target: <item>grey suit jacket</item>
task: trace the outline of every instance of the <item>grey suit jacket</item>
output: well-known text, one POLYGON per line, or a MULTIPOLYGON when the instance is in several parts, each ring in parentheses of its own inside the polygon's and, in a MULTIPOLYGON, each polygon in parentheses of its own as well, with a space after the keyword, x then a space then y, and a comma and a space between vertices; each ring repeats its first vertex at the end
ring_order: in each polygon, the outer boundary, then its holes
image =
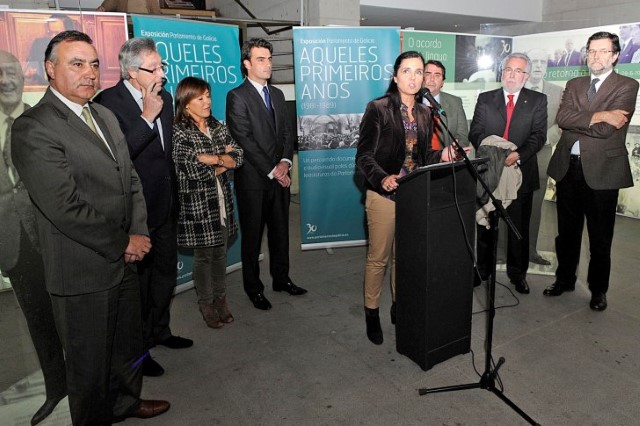
POLYGON ((226 113, 227 125, 232 137, 244 151, 244 165, 234 172, 235 185, 238 190, 245 190, 268 189, 272 183, 268 175, 281 159, 285 158, 291 161, 293 156, 294 136, 287 115, 284 94, 278 89, 268 84, 275 113, 275 125, 261 96, 250 82, 246 79, 242 84, 227 94, 226 113))
MULTIPOLYGON (((5 163, 0 157, 0 269, 3 273, 11 270, 17 263, 20 251, 21 233, 23 229, 32 244, 36 247, 38 243, 35 216, 33 207, 23 183, 19 180, 14 184, 11 180, 5 163)), ((24 111, 28 109, 30 105, 24 104, 24 111)), ((0 134, 0 138, 4 138, 5 134, 0 134)))
POLYGON ((148 234, 146 223, 146 209, 139 179, 132 166, 124 136, 114 115, 107 109, 97 104, 91 104, 92 114, 105 136, 114 155, 114 159, 103 142, 89 128, 89 127, 48 89, 41 101, 15 121, 12 132, 12 159, 37 209, 38 231, 45 269, 47 291, 57 295, 75 295, 102 291, 116 286, 121 282, 126 266, 123 255, 129 241, 129 234, 148 234))
MULTIPOLYGON (((463 146, 471 145, 468 138, 468 124, 466 115, 463 107, 461 98, 444 92, 440 92, 440 103, 446 114, 446 118, 445 120, 451 132, 459 143, 463 146)), ((447 146, 451 143, 449 135, 444 130, 445 140, 442 146, 447 146)))
POLYGON ((594 190, 616 189, 633 186, 633 181, 625 141, 628 128, 628 124, 619 129, 607 123, 598 123, 590 126, 591 118, 595 112, 608 110, 621 109, 630 112, 629 121, 634 113, 639 83, 635 80, 612 72, 601 85, 591 103, 586 99, 590 83, 590 76, 580 77, 570 80, 565 88, 557 118, 558 124, 563 131, 550 162, 548 169, 549 176, 558 181, 563 179, 569 167, 570 153, 573 144, 579 140, 582 167, 586 183, 594 190))

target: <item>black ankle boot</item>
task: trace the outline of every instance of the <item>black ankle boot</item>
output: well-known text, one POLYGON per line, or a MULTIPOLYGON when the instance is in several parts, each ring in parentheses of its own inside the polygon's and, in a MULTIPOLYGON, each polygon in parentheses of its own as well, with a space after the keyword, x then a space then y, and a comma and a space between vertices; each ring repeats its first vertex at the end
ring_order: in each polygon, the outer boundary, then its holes
POLYGON ((391 322, 394 326, 396 323, 396 303, 395 300, 392 304, 390 311, 391 322))
POLYGON ((365 307, 366 327, 367 336, 371 342, 377 345, 381 345, 383 342, 383 336, 380 322, 379 313, 379 308, 371 309, 365 307))
POLYGON ((51 399, 47 398, 44 403, 37 411, 33 416, 31 420, 31 425, 34 426, 38 424, 51 414, 61 400, 67 395, 63 395, 58 397, 52 398, 51 399))

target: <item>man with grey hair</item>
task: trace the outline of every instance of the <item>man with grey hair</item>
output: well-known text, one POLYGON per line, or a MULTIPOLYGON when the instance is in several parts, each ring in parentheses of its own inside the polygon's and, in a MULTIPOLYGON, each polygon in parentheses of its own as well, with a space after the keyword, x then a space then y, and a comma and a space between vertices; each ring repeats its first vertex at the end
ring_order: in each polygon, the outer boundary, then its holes
MULTIPOLYGON (((152 250, 138 266, 142 306, 144 346, 146 352, 156 345, 163 345, 175 349, 193 346, 192 340, 173 335, 170 329, 170 303, 176 283, 177 269, 177 210, 175 170, 172 157, 172 135, 173 113, 171 96, 164 88, 166 66, 156 49, 154 41, 149 38, 132 38, 125 42, 119 52, 121 79, 114 87, 105 90, 96 97, 95 101, 110 109, 116 116, 127 141, 131 159, 141 179, 147 210, 147 223, 151 238, 152 250)), ((164 369, 146 353, 143 363, 143 374, 147 376, 158 376, 164 373, 164 369)))
MULTIPOLYGON (((525 84, 529 77, 532 67, 529 57, 522 53, 512 53, 503 60, 501 76, 502 88, 479 94, 468 138, 477 150, 486 137, 493 135, 501 136, 517 146, 504 160, 504 167, 519 167, 522 174, 522 183, 517 193, 517 197, 506 209, 523 239, 519 241, 512 231, 508 230, 507 251, 507 275, 517 291, 526 295, 530 292, 526 277, 529 261, 529 228, 532 205, 533 192, 540 188, 537 158, 537 152, 543 147, 546 140, 547 120, 547 97, 543 94, 524 88, 525 84)), ((493 270, 492 232, 479 225, 477 239, 477 256, 479 279, 486 280, 493 270)))

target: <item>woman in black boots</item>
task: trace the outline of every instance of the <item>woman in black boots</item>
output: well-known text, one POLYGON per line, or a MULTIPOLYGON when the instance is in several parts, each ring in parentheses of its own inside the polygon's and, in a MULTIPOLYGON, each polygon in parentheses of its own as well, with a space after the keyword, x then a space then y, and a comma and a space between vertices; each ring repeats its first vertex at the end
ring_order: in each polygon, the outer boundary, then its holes
POLYGON ((421 103, 420 90, 423 82, 424 58, 419 52, 407 51, 398 56, 395 62, 393 77, 385 95, 368 103, 361 123, 356 158, 357 166, 366 179, 366 209, 368 228, 368 249, 364 281, 364 296, 367 336, 375 344, 382 344, 383 336, 379 316, 379 302, 386 267, 391 259, 391 291, 392 295, 391 322, 395 325, 395 260, 394 247, 395 225, 395 192, 398 186, 397 179, 409 173, 418 167, 442 161, 449 161, 451 150, 441 151, 432 149, 431 142, 433 122, 429 108, 421 103))

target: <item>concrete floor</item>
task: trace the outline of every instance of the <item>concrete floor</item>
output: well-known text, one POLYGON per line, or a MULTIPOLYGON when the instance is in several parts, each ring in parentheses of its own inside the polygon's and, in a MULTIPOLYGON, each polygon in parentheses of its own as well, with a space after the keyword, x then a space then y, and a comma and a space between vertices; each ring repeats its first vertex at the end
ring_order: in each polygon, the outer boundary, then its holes
MULTIPOLYGON (((152 350, 153 357, 167 370, 161 378, 144 378, 143 398, 167 399, 173 404, 169 412, 152 420, 128 420, 123 424, 184 425, 513 425, 528 424, 492 392, 477 389, 419 396, 417 389, 479 382, 477 371, 484 370, 486 322, 484 286, 474 290, 472 354, 459 355, 426 371, 395 351, 395 331, 389 320, 390 292, 383 293, 381 310, 385 342, 377 347, 366 339, 361 295, 365 247, 301 252, 299 248, 299 207, 294 203, 291 210, 291 278, 310 292, 305 296, 293 297, 268 290, 264 293, 274 306, 268 313, 254 309, 242 290, 240 271, 228 276, 228 297, 236 322, 219 330, 208 329, 199 314, 193 289, 176 296, 172 308, 173 333, 194 339, 194 347, 177 351, 162 347, 152 350)), ((557 298, 543 297, 542 291, 554 278, 542 275, 529 275, 530 295, 516 294, 509 285, 497 287, 493 358, 507 358, 499 373, 505 395, 541 425, 640 425, 640 320, 639 251, 640 221, 619 217, 616 226, 608 310, 599 314, 588 309, 590 295, 586 285, 586 256, 581 265, 577 290, 557 298)), ((0 391, 0 425, 25 425, 43 400, 41 374, 19 309, 10 293, 0 294, 0 391)), ((70 425, 65 400, 43 425, 70 425)), ((538 246, 543 250, 552 249, 553 225, 546 226, 538 246)), ((553 204, 546 205, 545 219, 553 223, 553 204)), ((268 258, 263 263, 263 281, 268 285, 268 258)), ((502 271, 497 280, 509 283, 502 271)))

